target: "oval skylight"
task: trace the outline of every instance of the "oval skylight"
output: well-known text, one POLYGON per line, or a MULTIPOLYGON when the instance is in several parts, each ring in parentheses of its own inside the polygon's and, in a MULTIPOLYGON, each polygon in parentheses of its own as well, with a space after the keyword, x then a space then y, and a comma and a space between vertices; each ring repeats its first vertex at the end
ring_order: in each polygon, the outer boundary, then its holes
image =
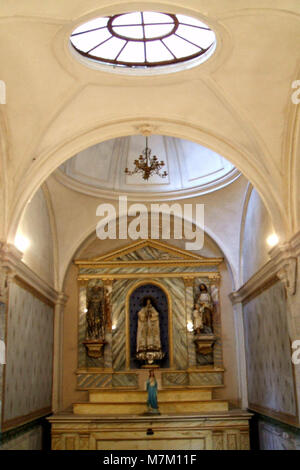
POLYGON ((70 40, 73 47, 82 56, 92 61, 116 66, 143 69, 170 65, 193 60, 194 59, 207 57, 213 52, 216 39, 214 32, 203 22, 185 15, 153 12, 134 12, 93 19, 76 28, 71 35, 70 40))

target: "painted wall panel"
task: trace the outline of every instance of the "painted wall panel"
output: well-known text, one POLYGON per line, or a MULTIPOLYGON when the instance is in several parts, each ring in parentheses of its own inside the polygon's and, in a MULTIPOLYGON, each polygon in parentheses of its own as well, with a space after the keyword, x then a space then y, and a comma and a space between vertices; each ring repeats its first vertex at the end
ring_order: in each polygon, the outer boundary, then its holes
POLYGON ((278 282, 250 301, 243 308, 244 314, 245 336, 248 384, 249 403, 268 410, 292 416, 296 415, 296 407, 294 382, 291 359, 291 352, 286 313, 287 307, 285 291, 282 283, 278 282))
POLYGON ((4 422, 35 413, 51 406, 52 390, 53 332, 53 308, 16 283, 12 283, 10 287, 9 296, 7 339, 7 361, 5 373, 4 404, 4 422))

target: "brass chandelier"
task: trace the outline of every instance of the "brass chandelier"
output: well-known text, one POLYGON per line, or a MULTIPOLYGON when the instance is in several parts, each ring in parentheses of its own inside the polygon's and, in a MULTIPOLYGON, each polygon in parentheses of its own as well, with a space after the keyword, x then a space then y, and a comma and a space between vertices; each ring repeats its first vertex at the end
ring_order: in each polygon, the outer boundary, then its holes
POLYGON ((161 172, 162 167, 166 165, 163 160, 159 161, 155 155, 151 157, 151 150, 148 146, 148 138, 146 135, 146 146, 142 153, 139 157, 139 159, 134 160, 135 169, 131 171, 127 168, 124 169, 126 175, 132 175, 136 173, 142 173, 143 180, 147 180, 154 174, 156 174, 162 178, 164 178, 169 174, 165 171, 161 172))

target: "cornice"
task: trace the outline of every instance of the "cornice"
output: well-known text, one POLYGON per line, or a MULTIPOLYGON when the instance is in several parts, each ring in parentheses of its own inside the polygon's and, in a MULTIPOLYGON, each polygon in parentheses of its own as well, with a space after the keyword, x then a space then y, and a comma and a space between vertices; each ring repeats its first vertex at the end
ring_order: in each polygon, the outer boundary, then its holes
POLYGON ((232 292, 229 296, 233 304, 247 301, 251 297, 258 295, 263 290, 269 286, 273 282, 277 280, 282 281, 287 291, 287 295, 294 295, 296 292, 297 279, 298 263, 297 259, 300 255, 300 231, 288 241, 271 249, 269 253, 270 260, 263 266, 244 284, 236 291, 232 292))
POLYGON ((112 281, 122 279, 148 279, 152 280, 155 278, 175 278, 186 279, 203 278, 207 278, 215 282, 220 282, 220 275, 218 272, 208 271, 199 271, 197 272, 145 272, 139 273, 135 272, 131 273, 109 273, 83 274, 79 274, 77 278, 78 282, 82 285, 86 285, 87 282, 92 279, 101 279, 103 282, 108 281, 112 281))
POLYGON ((23 253, 17 249, 14 245, 5 243, 6 242, 0 242, 0 264, 1 266, 10 267, 16 265, 22 259, 23 253))
POLYGON ((41 294, 52 303, 56 303, 59 295, 57 291, 44 280, 30 269, 22 260, 23 255, 14 245, 1 242, 0 245, 0 268, 2 281, 2 292, 0 292, 0 297, 4 302, 7 291, 7 280, 10 280, 17 276, 41 294))
POLYGON ((292 249, 296 256, 300 256, 300 231, 299 231, 291 238, 290 243, 292 249))
POLYGON ((193 266, 202 266, 219 265, 223 262, 223 258, 207 258, 188 251, 180 249, 156 240, 147 239, 132 243, 120 249, 108 253, 99 257, 90 259, 74 260, 74 263, 81 268, 98 268, 133 267, 146 266, 150 267, 159 266, 182 266, 186 267, 193 266), (166 259, 162 259, 140 260, 121 260, 122 257, 146 247, 153 248, 169 255, 166 259))
POLYGON ((64 307, 69 297, 62 291, 57 293, 56 304, 58 306, 64 307))
POLYGON ((260 291, 276 277, 276 268, 273 262, 270 260, 261 268, 244 284, 236 291, 233 291, 229 296, 233 304, 242 303, 256 292, 260 291))

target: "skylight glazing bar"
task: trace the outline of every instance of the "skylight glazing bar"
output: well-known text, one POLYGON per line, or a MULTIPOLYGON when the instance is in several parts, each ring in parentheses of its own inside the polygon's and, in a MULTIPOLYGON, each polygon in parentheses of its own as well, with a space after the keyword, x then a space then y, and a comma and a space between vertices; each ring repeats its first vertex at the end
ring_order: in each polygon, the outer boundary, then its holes
POLYGON ((76 52, 88 59, 101 63, 127 67, 144 68, 171 65, 200 58, 205 53, 207 58, 214 50, 215 36, 214 32, 201 21, 197 19, 178 14, 151 12, 122 13, 115 15, 95 18, 76 28, 70 36, 70 41, 76 52), (155 41, 162 43, 163 47, 155 52, 155 41), (110 46, 100 47, 111 40, 114 45, 111 50, 110 46), (104 25, 95 27, 98 23, 104 25), (115 40, 122 41, 122 45, 115 40), (202 42, 207 47, 201 46, 202 42))
POLYGON ((95 31, 103 29, 107 29, 107 28, 106 24, 105 26, 99 27, 92 29, 88 29, 90 30, 83 31, 76 33, 72 33, 71 37, 77 36, 83 34, 89 33, 95 31))
POLYGON ((96 49, 98 47, 105 43, 111 39, 112 39, 113 36, 110 36, 110 37, 101 42, 88 51, 87 50, 87 54, 88 54, 92 51, 96 49))
POLYGON ((174 34, 174 35, 193 45, 198 48, 202 50, 205 50, 202 47, 187 39, 181 36, 177 33, 174 34))

